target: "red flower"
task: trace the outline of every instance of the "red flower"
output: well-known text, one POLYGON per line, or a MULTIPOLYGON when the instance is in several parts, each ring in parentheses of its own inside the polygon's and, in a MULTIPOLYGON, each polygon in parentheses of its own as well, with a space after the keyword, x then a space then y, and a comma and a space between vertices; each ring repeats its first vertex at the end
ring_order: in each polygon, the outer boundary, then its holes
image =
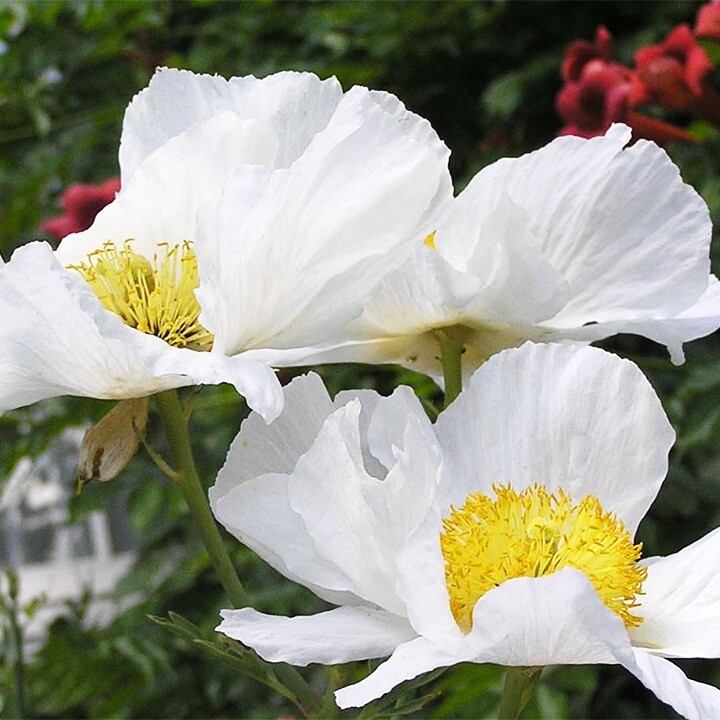
POLYGON ((559 114, 567 124, 560 134, 572 134, 587 138, 604 134, 613 122, 625 121, 627 113, 630 82, 628 71, 620 65, 595 59, 584 64, 579 79, 573 82, 567 82, 556 97, 556 107, 559 114))
POLYGON ((702 6, 698 12, 694 32, 696 37, 720 42, 720 0, 714 0, 702 6))
POLYGON ((634 100, 644 89, 635 73, 622 65, 610 61, 610 50, 611 36, 605 28, 598 28, 595 44, 577 40, 571 45, 564 59, 561 72, 566 82, 556 98, 556 109, 566 123, 559 135, 575 135, 586 138, 603 135, 613 122, 624 122, 632 128, 634 138, 644 138, 658 142, 677 141, 694 142, 696 138, 675 125, 633 112, 634 100))
POLYGON ((566 53, 561 66, 561 76, 565 82, 573 82, 579 80, 586 64, 593 60, 598 59, 609 62, 611 57, 611 47, 612 39, 608 30, 601 26, 596 29, 596 38, 594 43, 583 40, 576 40, 571 43, 566 53))
POLYGON ((693 111, 698 98, 705 92, 704 81, 706 75, 713 67, 705 51, 697 43, 688 25, 681 25, 674 29, 662 43, 641 48, 636 53, 636 63, 638 76, 646 91, 646 96, 642 97, 640 92, 633 100, 635 104, 646 101, 655 101, 669 108, 684 111, 693 111))
POLYGON ((91 226, 97 214, 107 205, 114 200, 116 194, 120 188, 120 178, 111 178, 97 185, 77 184, 68 187, 62 195, 61 201, 64 212, 63 214, 43 223, 41 227, 44 232, 59 240, 72 233, 84 231, 91 226))

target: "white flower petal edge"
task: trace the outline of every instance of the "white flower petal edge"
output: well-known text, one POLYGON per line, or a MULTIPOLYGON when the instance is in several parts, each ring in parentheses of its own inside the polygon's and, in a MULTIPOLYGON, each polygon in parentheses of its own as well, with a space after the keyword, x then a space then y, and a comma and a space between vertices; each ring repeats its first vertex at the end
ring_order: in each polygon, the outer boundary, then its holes
POLYGON ((584 575, 571 567, 543 578, 519 578, 510 580, 481 598, 475 609, 475 628, 454 656, 422 637, 398 646, 392 656, 363 681, 336 691, 336 700, 340 708, 362 706, 384 694, 400 683, 433 669, 461 662, 493 663, 510 666, 542 666, 556 664, 622 664, 662 700, 691 720, 718 716, 720 709, 720 689, 689 680, 678 667, 667 661, 632 647, 622 621, 605 607, 584 575))
POLYGON ((600 349, 558 344, 537 345, 528 343, 517 352, 495 355, 473 377, 468 387, 437 420, 436 432, 446 458, 453 459, 447 484, 450 502, 461 504, 472 489, 490 493, 492 484, 509 482, 518 490, 538 482, 552 491, 561 486, 578 499, 593 493, 607 509, 617 512, 632 535, 654 500, 667 473, 667 456, 676 436, 651 385, 634 363, 610 356, 600 349))
POLYGON ((342 607, 310 616, 299 616, 291 618, 267 615, 248 608, 221 611, 223 622, 215 629, 229 637, 239 639, 251 647, 263 658, 271 662, 287 662, 302 666, 312 663, 335 664, 364 659, 383 657, 392 652, 396 646, 415 637, 415 633, 405 620, 380 610, 367 607, 357 608, 342 607))
MULTIPOLYGON (((701 623, 718 623, 714 561, 701 570, 709 549, 715 552, 719 534, 715 532, 674 557, 647 560, 649 579, 641 598, 649 626, 627 629, 621 617, 608 608, 586 574, 571 566, 547 576, 510 578, 480 595, 473 609, 471 630, 465 635, 452 614, 440 540, 443 519, 472 492, 492 493, 492 484, 509 484, 519 491, 537 482, 550 491, 562 489, 578 502, 589 493, 633 531, 659 489, 674 435, 660 404, 646 379, 634 365, 598 349, 579 346, 529 344, 499 353, 478 370, 465 392, 440 416, 434 428, 417 417, 418 406, 401 394, 367 403, 362 394, 327 415, 310 447, 293 463, 293 458, 307 443, 307 437, 289 454, 282 447, 278 460, 286 472, 241 480, 219 502, 215 513, 249 545, 264 544, 266 557, 287 575, 346 608, 377 607, 413 629, 407 637, 388 642, 389 659, 364 680, 335 694, 341 708, 367 704, 402 682, 434 669, 462 662, 489 662, 513 666, 597 663, 622 664, 662 699, 690 718, 720 716, 720 690, 687 679, 679 669, 659 655, 679 653, 679 632, 692 631, 682 654, 720 655, 712 632, 704 645, 697 636, 701 623), (371 456, 390 464, 384 481, 370 475, 364 462, 362 433, 371 436, 374 425, 403 442, 371 456), (272 511, 287 524, 284 534, 273 530, 272 511), (699 577, 681 587, 680 580, 697 572, 699 577), (361 423, 361 403, 371 416, 361 423), (395 422, 404 433, 387 429, 395 422), (233 497, 246 492, 234 508, 233 497)), ((246 613, 233 629, 233 637, 275 659, 302 658, 303 664, 328 658, 327 642, 313 642, 308 650, 296 650, 284 639, 284 620, 246 613)), ((301 406, 319 396, 327 413, 327 396, 314 378, 300 381, 287 420, 309 416, 301 406)), ((301 618, 297 630, 316 627, 311 619, 301 618)), ((267 457, 257 461, 264 470, 274 464, 267 457)))
POLYGON ((317 134, 304 153, 287 169, 277 169, 260 179, 248 179, 246 170, 230 175, 220 200, 204 210, 197 254, 204 268, 198 296, 203 307, 202 321, 228 354, 249 349, 265 350, 267 362, 278 366, 286 356, 272 351, 327 344, 337 345, 345 339, 344 326, 361 313, 362 303, 381 276, 400 264, 409 255, 414 239, 434 209, 452 195, 447 163, 449 152, 426 121, 407 111, 397 98, 355 86, 343 96, 327 126, 317 134), (259 183, 262 189, 251 197, 244 188, 259 183))
POLYGON ((145 158, 171 138, 224 111, 230 110, 241 120, 257 120, 269 127, 280 141, 279 154, 276 160, 277 167, 288 167, 306 148, 316 133, 325 127, 343 95, 339 82, 334 77, 322 81, 312 73, 282 72, 259 79, 253 76, 226 78, 161 67, 152 77, 147 88, 138 93, 128 107, 124 118, 120 152, 123 185, 128 181, 145 158), (184 98, 178 105, 177 96, 184 98))
POLYGON ((710 217, 707 207, 695 190, 682 182, 677 168, 655 144, 641 141, 626 149, 630 128, 617 125, 603 137, 590 139, 560 137, 542 149, 516 159, 503 159, 483 169, 453 202, 440 207, 434 223, 437 261, 432 264, 419 236, 415 255, 406 265, 382 279, 375 294, 365 303, 363 315, 353 326, 357 343, 343 350, 358 360, 396 362, 439 376, 438 345, 434 330, 457 324, 468 329, 465 363, 470 371, 497 351, 528 341, 593 341, 622 331, 645 335, 668 346, 673 362, 682 362, 682 343, 713 332, 720 324, 720 295, 709 272, 710 217), (420 272, 427 265, 447 264, 449 269, 420 272))
POLYGON ((645 596, 641 597, 641 612, 645 619, 642 625, 629 631, 634 644, 644 648, 650 653, 667 657, 718 657, 720 645, 720 624, 717 620, 720 615, 720 529, 716 529, 699 540, 670 556, 643 560, 648 569, 648 576, 644 584, 645 596))
POLYGON ((249 404, 269 422, 280 412, 283 398, 281 387, 273 371, 265 365, 238 357, 230 358, 217 354, 173 348, 158 338, 130 329, 115 315, 104 310, 85 282, 59 264, 55 254, 46 243, 31 243, 16 250, 10 261, 0 266, 0 315, 6 319, 0 327, 0 371, 4 380, 0 408, 8 410, 43 399, 67 394, 104 399, 118 399, 147 395, 164 390, 198 383, 211 384, 231 381, 249 404))
POLYGON ((264 125, 252 120, 241 120, 232 113, 223 112, 169 140, 146 158, 133 174, 132 179, 122 186, 114 201, 101 210, 89 230, 69 235, 63 239, 56 252, 63 266, 86 261, 88 254, 109 240, 121 245, 127 239, 132 239, 134 251, 151 258, 162 243, 174 244, 197 241, 196 215, 199 209, 221 192, 225 178, 232 168, 241 165, 267 165, 273 162, 278 146, 277 139, 264 125))
POLYGON ((1 410, 8 410, 46 398, 69 394, 117 400, 130 395, 139 396, 189 383, 181 378, 156 378, 135 349, 105 330, 106 324, 117 327, 122 324, 118 318, 108 318, 96 298, 82 280, 59 265, 50 247, 44 243, 31 243, 16 250, 10 261, 0 266, 0 315, 3 319, 0 329, 0 370, 2 378, 1 410))

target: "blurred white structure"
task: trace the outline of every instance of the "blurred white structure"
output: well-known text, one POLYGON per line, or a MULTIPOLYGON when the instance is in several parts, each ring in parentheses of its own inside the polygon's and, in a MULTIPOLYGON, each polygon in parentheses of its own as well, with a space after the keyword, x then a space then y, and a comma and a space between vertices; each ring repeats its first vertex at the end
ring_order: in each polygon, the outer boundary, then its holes
MULTIPOLYGON (((46 625, 61 612, 63 601, 80 597, 87 587, 94 597, 110 591, 132 562, 132 539, 121 503, 112 502, 102 511, 93 512, 81 523, 69 524, 68 503, 69 495, 73 492, 79 446, 84 432, 83 428, 67 429, 38 459, 24 458, 17 463, 0 496, 0 567, 12 566, 17 571, 20 582, 20 600, 23 605, 43 594, 47 601, 26 628, 26 640, 31 647, 41 638, 46 625)), ((100 597, 90 605, 90 620, 103 622, 117 611, 115 604, 100 597)))

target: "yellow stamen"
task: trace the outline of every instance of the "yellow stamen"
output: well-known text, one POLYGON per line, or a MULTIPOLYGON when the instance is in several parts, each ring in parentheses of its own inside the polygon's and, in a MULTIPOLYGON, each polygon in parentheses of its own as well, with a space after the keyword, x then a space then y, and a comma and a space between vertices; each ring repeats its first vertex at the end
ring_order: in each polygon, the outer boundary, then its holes
POLYGON ((211 350, 213 337, 199 322, 200 308, 194 293, 199 284, 197 261, 190 242, 185 242, 180 245, 161 244, 151 261, 131 249, 132 241, 128 240, 120 249, 112 242, 108 242, 88 256, 87 262, 69 266, 81 274, 106 309, 115 313, 129 326, 147 334, 155 335, 175 347, 202 350, 211 350))
POLYGON ((430 234, 425 238, 424 243, 433 250, 437 251, 437 249, 435 245, 435 237, 436 233, 434 230, 434 232, 430 234))
POLYGON ((551 494, 541 485, 533 485, 519 493, 508 486, 493 486, 496 500, 476 492, 469 495, 463 507, 453 510, 443 522, 441 547, 445 562, 445 574, 452 613, 461 629, 467 633, 472 629, 472 613, 477 600, 490 590, 511 578, 549 575, 565 567, 573 567, 584 572, 607 607, 620 616, 627 627, 639 626, 643 619, 630 611, 639 605, 635 597, 640 594, 648 571, 637 564, 643 543, 635 544, 621 521, 612 513, 604 512, 599 500, 590 494, 576 504, 562 489, 551 494))

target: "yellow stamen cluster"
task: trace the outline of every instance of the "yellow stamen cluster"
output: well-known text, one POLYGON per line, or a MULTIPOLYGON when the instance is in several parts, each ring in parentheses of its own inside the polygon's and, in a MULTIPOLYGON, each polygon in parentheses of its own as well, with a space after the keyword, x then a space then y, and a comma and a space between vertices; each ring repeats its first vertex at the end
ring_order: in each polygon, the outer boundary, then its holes
POLYGON ((194 294, 199 282, 196 256, 189 241, 176 245, 161 244, 151 261, 132 250, 132 241, 128 240, 119 248, 112 242, 107 242, 99 249, 90 254, 87 262, 69 266, 83 276, 106 309, 115 313, 129 326, 147 334, 155 335, 175 347, 209 351, 214 337, 199 323, 200 308, 194 294))
POLYGON ((518 493, 509 486, 494 486, 495 500, 477 492, 470 494, 462 508, 453 510, 443 522, 441 547, 445 562, 445 574, 452 613, 461 629, 467 633, 472 629, 472 613, 477 600, 491 589, 512 578, 546 576, 566 567, 573 567, 586 574, 606 606, 620 616, 628 628, 639 625, 643 619, 630 611, 639 605, 635 597, 640 594, 648 571, 636 562, 641 557, 642 543, 635 544, 621 521, 612 513, 604 512, 599 500, 590 494, 576 504, 562 489, 551 494, 541 485, 533 485, 518 493))
POLYGON ((436 231, 434 231, 425 238, 424 243, 433 250, 437 250, 436 246, 435 245, 435 239, 436 231))

